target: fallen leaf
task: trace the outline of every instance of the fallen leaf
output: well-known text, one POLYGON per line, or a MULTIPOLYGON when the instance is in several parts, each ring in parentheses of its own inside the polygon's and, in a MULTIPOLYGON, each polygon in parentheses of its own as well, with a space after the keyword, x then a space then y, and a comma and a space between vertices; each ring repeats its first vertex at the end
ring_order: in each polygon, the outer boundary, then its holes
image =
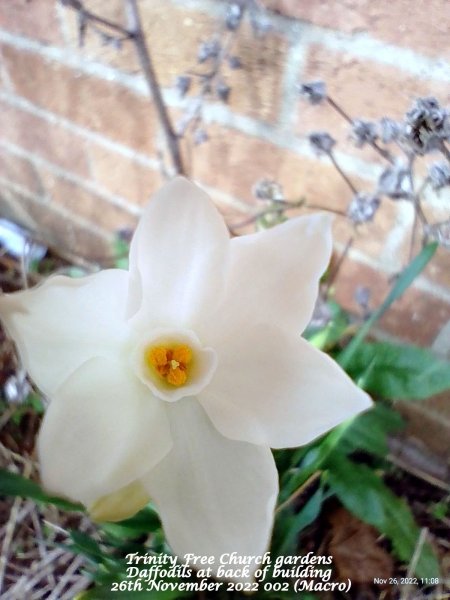
POLYGON ((329 554, 333 556, 333 560, 339 580, 349 580, 353 583, 373 583, 375 578, 386 580, 386 586, 393 572, 393 561, 390 555, 376 542, 379 535, 374 528, 355 517, 342 507, 332 513, 329 519, 331 526, 331 540, 329 546, 329 554))

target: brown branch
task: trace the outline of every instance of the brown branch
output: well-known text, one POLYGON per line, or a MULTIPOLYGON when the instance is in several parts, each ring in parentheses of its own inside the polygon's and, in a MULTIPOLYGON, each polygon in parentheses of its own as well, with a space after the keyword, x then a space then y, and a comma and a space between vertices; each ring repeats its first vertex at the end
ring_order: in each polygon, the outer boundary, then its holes
POLYGON ((155 104, 162 127, 164 132, 174 168, 177 174, 185 174, 179 143, 179 139, 173 128, 167 109, 162 96, 160 88, 142 27, 139 9, 136 0, 125 0, 127 6, 129 10, 129 20, 130 24, 129 33, 135 45, 139 60, 148 86, 155 104))
POLYGON ((86 9, 80 0, 61 0, 62 5, 74 9, 87 21, 99 24, 121 35, 123 39, 130 39, 135 46, 139 61, 158 114, 165 136, 175 172, 179 174, 185 174, 178 137, 173 128, 160 88, 142 27, 139 10, 136 0, 124 0, 128 9, 130 27, 128 28, 109 20, 86 9))
POLYGON ((62 5, 72 8, 82 14, 84 18, 90 21, 95 22, 104 26, 122 35, 126 38, 130 38, 131 36, 130 32, 127 29, 120 25, 104 18, 99 15, 93 13, 85 8, 82 2, 78 0, 61 0, 62 5))

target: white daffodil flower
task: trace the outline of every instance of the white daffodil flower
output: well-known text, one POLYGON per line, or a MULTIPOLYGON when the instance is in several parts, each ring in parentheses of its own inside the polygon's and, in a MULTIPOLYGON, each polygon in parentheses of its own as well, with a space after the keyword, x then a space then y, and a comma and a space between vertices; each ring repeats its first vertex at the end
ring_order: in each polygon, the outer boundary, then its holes
POLYGON ((263 554, 269 543, 279 482, 271 449, 303 445, 371 405, 370 400, 328 356, 309 345, 301 336, 312 315, 320 278, 329 262, 332 244, 329 217, 321 215, 294 218, 266 232, 230 239, 224 221, 206 194, 183 178, 175 178, 157 193, 145 210, 130 247, 130 272, 113 268, 77 280, 55 275, 37 288, 0 297, 0 313, 32 379, 50 400, 37 443, 43 485, 48 491, 83 503, 97 520, 118 520, 131 515, 152 499, 160 513, 167 539, 176 555, 191 554, 216 557, 215 569, 221 556, 230 552, 249 557, 263 554))

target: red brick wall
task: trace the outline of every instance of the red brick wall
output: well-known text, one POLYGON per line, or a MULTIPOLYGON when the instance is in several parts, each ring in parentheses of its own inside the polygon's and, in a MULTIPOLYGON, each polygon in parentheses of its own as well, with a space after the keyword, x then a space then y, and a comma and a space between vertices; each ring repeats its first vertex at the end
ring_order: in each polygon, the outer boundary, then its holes
MULTIPOLYGON (((339 159, 360 190, 372 189, 381 164, 372 150, 355 151, 349 142, 346 124, 327 106, 312 107, 299 100, 294 87, 298 80, 325 79, 331 93, 354 118, 400 117, 417 95, 434 95, 448 105, 450 76, 448 34, 450 6, 446 0, 350 0, 344 4, 333 0, 264 0, 272 27, 270 34, 256 38, 247 22, 241 27, 232 50, 242 59, 243 70, 225 70, 225 78, 232 89, 228 105, 213 101, 204 105, 209 141, 196 147, 187 140, 182 147, 190 177, 206 187, 232 224, 258 208, 250 190, 256 181, 269 176, 280 181, 288 198, 306 197, 309 202, 345 211, 352 195, 327 160, 314 158, 304 136, 312 129, 328 129, 340 143, 339 159)), ((0 3, 0 214, 15 218, 38 230, 54 243, 95 258, 111 254, 110 234, 119 228, 135 225, 141 207, 163 180, 161 164, 166 158, 156 111, 146 89, 132 43, 125 43, 120 51, 102 44, 96 34, 88 31, 83 49, 79 49, 76 14, 53 0, 10 0, 0 3)), ((225 3, 219 0, 139 0, 146 36, 173 119, 183 115, 183 102, 173 90, 175 76, 196 68, 197 45, 219 31, 225 3)), ((353 295, 356 285, 367 285, 373 292, 372 303, 376 306, 388 289, 389 279, 407 260, 413 214, 410 205, 386 201, 373 223, 360 228, 348 260, 344 264, 336 286, 337 298, 349 309, 358 311, 353 295)), ((391 335, 430 345, 450 321, 450 263, 448 251, 440 250, 433 264, 382 322, 391 335)), ((84 6, 116 22, 125 23, 122 0, 86 0, 84 6)), ((426 210, 431 221, 450 217, 450 199, 443 194, 429 201, 426 210)), ((338 219, 335 226, 336 247, 340 252, 353 231, 349 224, 338 219)))

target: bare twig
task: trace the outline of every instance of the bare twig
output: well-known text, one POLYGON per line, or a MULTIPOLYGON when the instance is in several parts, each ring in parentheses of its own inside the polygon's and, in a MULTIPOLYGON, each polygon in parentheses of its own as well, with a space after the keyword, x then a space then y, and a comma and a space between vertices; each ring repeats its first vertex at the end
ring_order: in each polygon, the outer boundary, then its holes
POLYGON ((177 174, 185 174, 178 137, 172 125, 166 106, 164 102, 142 26, 139 9, 136 0, 124 0, 129 16, 129 28, 124 27, 86 9, 80 0, 61 0, 63 5, 71 7, 82 16, 84 23, 91 21, 108 28, 120 35, 120 41, 127 39, 131 40, 135 46, 139 61, 152 97, 164 133, 174 169, 177 174))
MULTIPOLYGON (((428 528, 422 528, 415 547, 413 555, 409 564, 407 572, 406 579, 411 579, 414 574, 423 549, 424 544, 426 540, 428 532, 428 528)), ((411 585, 404 585, 402 589, 400 600, 407 600, 407 599, 411 590, 411 585)))
POLYGON ((102 25, 110 29, 115 32, 120 34, 126 38, 130 38, 131 36, 129 31, 125 28, 119 24, 113 22, 109 20, 86 9, 83 4, 80 0, 61 0, 62 5, 72 8, 81 14, 85 19, 102 25))
MULTIPOLYGON (((23 501, 20 497, 16 497, 12 507, 3 542, 0 558, 0 591, 2 590, 6 569, 8 562, 11 543, 13 539, 15 529, 18 522, 19 509, 23 501)), ((31 466, 25 463, 23 474, 24 477, 28 478, 31 473, 31 466)))
POLYGON ((411 153, 408 156, 408 177, 410 182, 411 196, 413 201, 417 218, 421 221, 422 225, 427 225, 428 221, 422 209, 420 196, 415 191, 414 173, 414 169, 415 155, 411 153))
MULTIPOLYGON (((367 142, 377 153, 391 164, 394 164, 395 161, 389 151, 379 146, 377 142, 373 140, 367 141, 367 142)), ((329 105, 343 118, 353 127, 354 121, 331 97, 327 96, 326 99, 329 105)))
POLYGON ((329 157, 333 165, 337 171, 344 180, 355 195, 359 192, 358 191, 352 182, 349 178, 341 168, 337 162, 335 157, 332 151, 330 150, 327 154, 329 157))
POLYGON ((136 0, 125 0, 129 15, 129 30, 130 36, 134 43, 143 72, 157 110, 160 121, 164 132, 174 168, 177 174, 185 174, 179 143, 179 139, 171 123, 166 106, 162 97, 161 91, 142 27, 139 9, 136 0))
POLYGON ((311 475, 301 486, 297 489, 281 504, 277 507, 275 512, 278 513, 280 512, 295 500, 318 479, 322 476, 322 471, 318 470, 311 475))
POLYGON ((277 213, 282 214, 286 211, 303 207, 308 209, 319 210, 329 212, 337 215, 343 217, 347 216, 345 212, 320 205, 307 203, 304 199, 298 201, 278 200, 276 201, 276 205, 260 211, 237 223, 229 225, 230 229, 233 231, 251 224, 266 216, 277 213))
POLYGON ((48 600, 57 600, 61 598, 61 594, 70 581, 71 578, 85 562, 85 558, 82 556, 75 556, 71 563, 65 571, 63 576, 59 580, 58 584, 53 588, 52 593, 48 596, 48 600))

